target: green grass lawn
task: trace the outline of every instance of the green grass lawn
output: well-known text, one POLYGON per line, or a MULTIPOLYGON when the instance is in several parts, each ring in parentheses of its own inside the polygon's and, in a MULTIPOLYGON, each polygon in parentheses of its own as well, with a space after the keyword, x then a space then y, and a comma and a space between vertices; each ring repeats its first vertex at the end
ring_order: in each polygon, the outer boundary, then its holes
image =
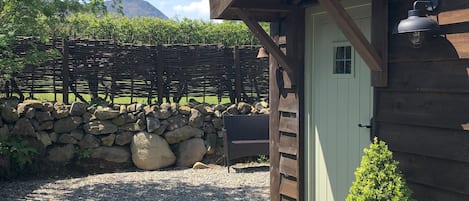
MULTIPOLYGON (((199 102, 203 102, 211 104, 218 104, 218 98, 215 96, 207 96, 205 97, 183 97, 179 103, 179 104, 183 105, 187 104, 188 99, 193 99, 199 102)), ((32 96, 36 99, 44 101, 54 101, 54 94, 52 93, 37 93, 32 96)), ((131 103, 131 98, 129 97, 120 97, 114 99, 114 103, 121 104, 127 104, 131 103)), ((147 104, 147 98, 138 97, 134 97, 132 101, 134 102, 143 103, 147 104)), ((74 94, 69 94, 69 102, 75 102, 73 101, 78 100, 80 99, 76 98, 74 94)), ((81 94, 81 95, 85 100, 90 101, 92 97, 88 94, 81 94)), ((56 94, 58 103, 63 101, 62 94, 56 94)), ((223 97, 221 102, 222 104, 231 102, 229 98, 225 97, 224 99, 223 97)), ((156 97, 152 99, 152 103, 156 103, 157 102, 157 98, 156 97)), ((25 97, 29 97, 29 94, 25 94, 25 97)), ((100 96, 100 97, 104 98, 104 95, 100 96)))

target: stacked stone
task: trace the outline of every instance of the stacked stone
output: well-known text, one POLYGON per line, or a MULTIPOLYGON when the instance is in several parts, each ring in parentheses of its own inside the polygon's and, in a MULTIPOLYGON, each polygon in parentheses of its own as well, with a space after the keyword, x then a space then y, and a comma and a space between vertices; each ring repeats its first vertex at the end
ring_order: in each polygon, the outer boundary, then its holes
POLYGON ((27 100, 15 106, 3 103, 0 107, 1 118, 0 125, 0 141, 11 135, 19 135, 32 137, 40 141, 47 151, 47 160, 59 163, 67 163, 76 158, 81 150, 87 150, 92 158, 117 163, 127 163, 132 161, 138 168, 146 170, 155 170, 173 165, 190 167, 195 163, 202 160, 206 154, 214 154, 221 138, 223 129, 222 115, 244 115, 265 113, 269 112, 266 101, 252 105, 245 103, 241 103, 230 105, 211 105, 194 102, 188 105, 181 106, 177 104, 164 103, 160 105, 146 105, 142 104, 116 105, 112 107, 90 106, 80 102, 75 102, 70 105, 59 103, 42 102, 35 100, 27 100))

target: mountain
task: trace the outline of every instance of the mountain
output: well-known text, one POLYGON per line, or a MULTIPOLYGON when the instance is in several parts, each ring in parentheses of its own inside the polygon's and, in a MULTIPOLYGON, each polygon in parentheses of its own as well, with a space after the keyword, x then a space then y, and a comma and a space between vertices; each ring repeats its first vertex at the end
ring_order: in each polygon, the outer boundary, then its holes
MULTIPOLYGON (((150 17, 155 17, 163 19, 168 19, 168 17, 163 13, 148 2, 144 0, 122 0, 122 4, 124 15, 128 17, 139 17, 143 16, 150 17)), ((105 1, 105 4, 107 8, 108 12, 116 12, 118 8, 112 8, 113 3, 111 2, 113 1, 105 1)))

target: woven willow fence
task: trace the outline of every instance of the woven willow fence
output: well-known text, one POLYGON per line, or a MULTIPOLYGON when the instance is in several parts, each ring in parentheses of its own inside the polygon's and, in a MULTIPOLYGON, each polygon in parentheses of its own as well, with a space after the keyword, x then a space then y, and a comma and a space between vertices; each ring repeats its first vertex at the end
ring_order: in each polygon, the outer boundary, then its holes
MULTIPOLYGON (((56 60, 51 60, 37 66, 25 66, 22 73, 14 75, 12 79, 0 78, 0 92, 8 96, 16 94, 23 98, 30 95, 33 99, 38 94, 53 94, 56 101, 59 95, 64 96, 63 101, 68 102, 69 94, 74 94, 76 98, 85 101, 84 94, 89 94, 92 98, 100 97, 111 102, 120 97, 130 97, 130 102, 134 102, 135 98, 146 98, 148 102, 178 102, 185 97, 199 97, 216 96, 220 100, 224 98, 229 98, 231 102, 242 101, 254 101, 268 97, 268 58, 258 59, 256 57, 259 46, 226 47, 214 45, 163 45, 157 46, 126 44, 118 44, 108 40, 82 40, 60 41, 41 46, 42 49, 56 49, 62 52, 63 57, 56 60)), ((19 53, 27 48, 19 46, 19 53)))

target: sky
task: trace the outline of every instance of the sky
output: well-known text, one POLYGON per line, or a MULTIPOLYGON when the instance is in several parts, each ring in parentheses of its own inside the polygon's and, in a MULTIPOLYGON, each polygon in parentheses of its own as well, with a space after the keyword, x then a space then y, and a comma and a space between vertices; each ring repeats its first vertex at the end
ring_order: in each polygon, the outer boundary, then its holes
POLYGON ((209 0, 146 0, 148 1, 170 18, 177 17, 181 18, 186 17, 191 19, 195 19, 210 20, 209 15, 210 11, 209 4, 209 0))

